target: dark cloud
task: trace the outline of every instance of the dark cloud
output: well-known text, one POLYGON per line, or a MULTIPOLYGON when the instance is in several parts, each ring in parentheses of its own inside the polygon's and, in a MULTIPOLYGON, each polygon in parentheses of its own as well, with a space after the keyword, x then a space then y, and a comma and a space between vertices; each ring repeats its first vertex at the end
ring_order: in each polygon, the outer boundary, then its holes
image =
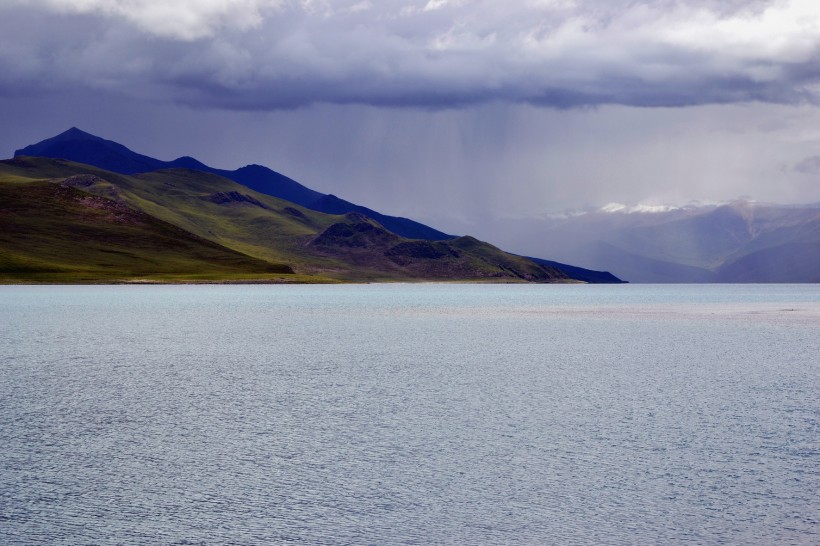
POLYGON ((815 0, 754 1, 682 0, 532 0, 502 3, 488 0, 350 1, 297 0, 6 0, 0 3, 0 154, 6 157, 19 148, 75 126, 165 160, 189 154, 217 167, 236 168, 249 163, 266 164, 322 192, 334 193, 384 212, 412 217, 451 233, 470 233, 501 244, 512 218, 532 218, 559 210, 616 203, 679 204, 692 200, 723 201, 747 194, 762 201, 799 202, 820 200, 817 181, 820 111, 814 104, 820 87, 820 11, 815 0))
POLYGON ((610 104, 657 107, 761 101, 779 103, 816 102, 820 85, 820 9, 813 0, 764 1, 651 1, 535 0, 502 3, 486 0, 367 1, 167 0, 12 0, 0 8, 0 94, 57 93, 69 88, 107 91, 148 100, 171 101, 196 107, 248 110, 292 109, 316 103, 361 104, 394 107, 450 108, 500 101, 564 108, 610 104))
POLYGON ((389 214, 408 216, 451 233, 469 233, 503 246, 510 242, 523 224, 512 219, 534 218, 565 209, 597 208, 608 203, 681 204, 694 200, 719 203, 745 194, 756 200, 789 203, 820 201, 816 174, 804 174, 791 167, 820 154, 820 109, 808 105, 788 106, 759 103, 668 108, 605 107, 557 109, 499 102, 461 109, 396 109, 357 105, 321 105, 269 112, 196 109, 165 102, 138 100, 111 93, 72 90, 49 97, 30 95, 0 99, 0 157, 10 157, 14 150, 57 134, 73 126, 122 143, 137 151, 166 160, 189 154, 214 166, 233 169, 253 162, 267 165, 321 192, 332 193, 389 214))

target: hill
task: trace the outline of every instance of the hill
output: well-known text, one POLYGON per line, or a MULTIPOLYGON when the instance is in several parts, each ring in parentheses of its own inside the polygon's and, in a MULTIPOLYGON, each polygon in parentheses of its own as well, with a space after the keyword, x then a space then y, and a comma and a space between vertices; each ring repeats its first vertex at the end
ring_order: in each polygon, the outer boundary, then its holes
POLYGON ((420 223, 406 218, 385 215, 373 210, 344 200, 332 195, 326 195, 306 187, 288 177, 261 165, 249 165, 233 171, 213 168, 191 157, 181 157, 171 161, 163 161, 137 153, 118 143, 88 133, 74 127, 58 135, 15 151, 15 157, 25 156, 64 159, 93 166, 116 173, 130 175, 165 169, 184 168, 215 174, 236 182, 261 193, 289 201, 310 209, 331 214, 344 214, 350 212, 357 212, 377 221, 387 229, 403 237, 432 240, 445 240, 454 237, 420 223))
POLYGON ((619 278, 607 271, 597 271, 583 268, 576 266, 539 258, 529 257, 527 258, 538 264, 544 266, 552 267, 563 272, 571 278, 592 284, 623 284, 627 282, 619 278))
POLYGON ((389 231, 373 219, 358 213, 331 216, 255 191, 223 177, 191 169, 171 169, 131 175, 109 172, 95 167, 58 159, 20 157, 0 162, 0 180, 8 206, 4 210, 4 237, 0 250, 6 258, 6 278, 38 280, 33 269, 19 265, 27 263, 62 282, 90 279, 94 275, 110 278, 195 274, 230 277, 245 274, 263 278, 275 272, 283 280, 330 279, 349 281, 390 280, 488 280, 510 282, 569 282, 566 274, 467 237, 444 242, 409 239, 389 231), (126 262, 103 261, 102 255, 116 255, 126 262), (87 269, 90 276, 78 277, 73 273, 87 269), (95 216, 93 210, 106 211, 95 216))
POLYGON ((131 208, 115 200, 87 193, 74 186, 103 182, 81 174, 59 182, 0 179, 0 279, 8 281, 77 282, 101 282, 142 278, 148 280, 193 280, 253 278, 275 280, 293 276, 293 270, 287 265, 270 263, 245 255, 189 233, 173 225, 131 208))

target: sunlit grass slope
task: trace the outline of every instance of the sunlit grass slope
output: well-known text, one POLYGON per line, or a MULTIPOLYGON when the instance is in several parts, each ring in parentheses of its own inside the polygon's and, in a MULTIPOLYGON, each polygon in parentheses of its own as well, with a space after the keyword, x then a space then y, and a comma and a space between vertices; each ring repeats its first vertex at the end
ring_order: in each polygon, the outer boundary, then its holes
MULTIPOLYGON (((7 271, 19 270, 20 279, 38 270, 45 276, 50 269, 83 271, 82 264, 104 264, 110 271, 127 271, 135 275, 151 268, 138 269, 139 260, 130 260, 128 268, 112 258, 115 247, 129 254, 132 246, 169 272, 198 271, 194 262, 173 253, 171 239, 141 244, 112 239, 103 261, 99 249, 83 250, 72 263, 66 246, 72 241, 77 245, 96 239, 88 235, 90 227, 81 230, 68 219, 74 213, 86 218, 90 214, 53 197, 51 206, 59 211, 62 207, 61 223, 37 230, 36 198, 11 197, 27 183, 45 196, 47 188, 56 187, 84 202, 80 195, 94 196, 114 206, 140 214, 174 228, 189 241, 208 242, 225 252, 232 251, 242 265, 231 265, 231 259, 198 257, 210 265, 201 271, 221 271, 233 274, 293 270, 296 274, 350 281, 393 280, 475 280, 561 282, 568 280, 563 273, 510 254, 469 237, 433 243, 402 238, 384 229, 381 225, 354 213, 342 216, 317 212, 255 191, 220 176, 189 169, 170 169, 135 175, 122 175, 63 160, 21 157, 0 162, 0 175, 10 199, 27 201, 31 213, 23 226, 3 241, 7 271), (22 234, 35 243, 28 254, 23 254, 22 234), (351 227, 355 236, 340 236, 351 227), (355 230, 366 227, 367 237, 355 230), (71 231, 84 235, 72 238, 71 231)), ((123 227, 108 221, 103 231, 116 232, 123 227)), ((7 222, 20 221, 10 211, 7 222)))
POLYGON ((11 180, 0 176, 0 281, 77 282, 102 282, 135 280, 180 281, 275 279, 289 277, 292 271, 287 265, 269 263, 243 254, 190 234, 179 228, 110 199, 89 194, 68 186, 46 181, 11 180))

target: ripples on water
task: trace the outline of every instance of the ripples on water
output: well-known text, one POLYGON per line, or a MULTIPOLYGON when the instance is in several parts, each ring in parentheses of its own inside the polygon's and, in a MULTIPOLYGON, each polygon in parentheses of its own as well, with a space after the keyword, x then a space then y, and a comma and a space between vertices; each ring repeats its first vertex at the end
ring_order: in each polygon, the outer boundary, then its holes
POLYGON ((366 286, 0 287, 0 542, 5 544, 228 543, 647 543, 820 543, 820 438, 820 288, 813 286, 540 286, 376 285, 366 286))

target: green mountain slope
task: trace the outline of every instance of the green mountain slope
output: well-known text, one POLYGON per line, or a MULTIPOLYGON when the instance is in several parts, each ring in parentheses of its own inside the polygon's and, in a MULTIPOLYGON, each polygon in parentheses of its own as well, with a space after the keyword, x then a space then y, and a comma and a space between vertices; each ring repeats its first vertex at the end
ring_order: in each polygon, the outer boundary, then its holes
MULTIPOLYGON (((63 160, 21 157, 0 162, 0 175, 8 192, 23 191, 18 180, 43 180, 38 187, 53 186, 105 199, 110 205, 127 209, 172 226, 192 240, 207 241, 248 260, 256 259, 258 268, 275 268, 284 273, 289 267, 298 274, 352 281, 441 279, 556 282, 567 282, 567 276, 554 268, 544 267, 471 238, 459 238, 445 243, 409 240, 391 233, 375 222, 357 214, 338 216, 321 213, 257 192, 220 176, 187 169, 171 169, 136 175, 122 175, 63 160), (382 239, 357 246, 351 244, 352 239, 339 236, 345 229, 355 231, 364 222, 382 239), (426 245, 435 250, 430 255, 426 245)), ((42 229, 27 237, 44 241, 27 259, 48 255, 48 245, 61 246, 55 238, 42 229)), ((76 220, 67 217, 76 210, 66 206, 67 211, 48 233, 73 231, 76 220)), ((157 247, 153 258, 160 263, 169 245, 157 247)), ((1 246, 10 255, 14 244, 12 237, 1 246)), ((87 244, 88 234, 73 239, 78 246, 87 244)), ((130 248, 131 243, 121 240, 122 248, 130 248)), ((151 245, 142 245, 145 251, 151 250, 151 245)), ((80 257, 77 267, 85 263, 80 257)))
POLYGON ((391 231, 404 237, 432 240, 446 240, 454 237, 410 219, 385 215, 373 210, 347 201, 332 195, 326 195, 306 187, 294 180, 261 165, 249 165, 233 171, 213 168, 191 157, 181 157, 171 161, 163 161, 137 153, 118 143, 98 137, 73 127, 63 133, 16 151, 15 157, 22 156, 45 157, 63 159, 94 166, 117 173, 129 175, 167 169, 187 168, 218 175, 244 185, 258 192, 292 202, 322 213, 339 215, 351 212, 358 212, 375 220, 391 231))
POLYGON ((330 226, 310 242, 309 246, 322 256, 333 257, 355 265, 358 271, 374 278, 383 277, 406 278, 494 280, 540 282, 549 282, 565 279, 565 274, 554 268, 541 266, 527 259, 506 253, 493 246, 471 237, 460 237, 446 241, 410 240, 404 239, 386 230, 375 221, 359 213, 348 213, 342 221, 330 226))
POLYGON ((83 282, 130 280, 137 278, 149 280, 190 280, 264 278, 275 280, 293 273, 289 266, 264 262, 195 236, 179 228, 108 198, 88 194, 67 184, 0 177, 0 281, 83 282))

